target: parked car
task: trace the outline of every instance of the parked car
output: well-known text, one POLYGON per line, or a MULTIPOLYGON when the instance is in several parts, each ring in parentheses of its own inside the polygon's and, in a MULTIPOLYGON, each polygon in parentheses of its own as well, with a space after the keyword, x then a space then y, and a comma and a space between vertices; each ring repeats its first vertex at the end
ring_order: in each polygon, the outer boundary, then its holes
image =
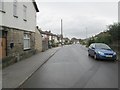
POLYGON ((117 54, 116 56, 116 52, 115 52, 107 45, 103 43, 94 43, 90 45, 88 49, 88 54, 89 56, 93 56, 95 58, 93 59, 97 59, 110 60, 116 60, 117 54))

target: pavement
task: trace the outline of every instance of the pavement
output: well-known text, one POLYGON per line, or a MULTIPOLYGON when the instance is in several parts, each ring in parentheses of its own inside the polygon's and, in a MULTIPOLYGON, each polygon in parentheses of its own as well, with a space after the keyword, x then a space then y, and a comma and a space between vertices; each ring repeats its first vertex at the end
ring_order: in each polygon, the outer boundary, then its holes
POLYGON ((0 57, 0 90, 2 89, 2 59, 0 57))
POLYGON ((0 69, 0 90, 2 89, 2 69, 0 69))
POLYGON ((31 56, 31 57, 21 61, 10 66, 2 70, 2 73, 0 73, 2 77, 2 80, 0 80, 1 81, 3 81, 0 83, 0 84, 2 83, 2 88, 17 88, 23 84, 26 80, 30 78, 33 74, 34 73, 44 64, 58 51, 61 47, 57 47, 57 48, 50 49, 44 52, 42 52, 33 56, 31 56))

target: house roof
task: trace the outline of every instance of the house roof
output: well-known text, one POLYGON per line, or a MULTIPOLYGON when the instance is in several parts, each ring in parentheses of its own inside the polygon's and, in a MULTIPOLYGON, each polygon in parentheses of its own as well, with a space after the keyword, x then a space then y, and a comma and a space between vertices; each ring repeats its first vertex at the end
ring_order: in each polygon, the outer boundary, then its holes
POLYGON ((68 38, 62 38, 67 41, 71 39, 68 38))
POLYGON ((35 1, 36 0, 32 0, 33 4, 35 8, 36 12, 39 12, 39 10, 35 1))
POLYGON ((43 34, 53 36, 60 37, 58 35, 54 34, 49 31, 45 31, 39 30, 41 34, 43 34))
POLYGON ((60 37, 62 36, 51 33, 51 31, 43 31, 40 29, 39 28, 37 25, 36 27, 41 34, 43 34, 53 36, 60 37))

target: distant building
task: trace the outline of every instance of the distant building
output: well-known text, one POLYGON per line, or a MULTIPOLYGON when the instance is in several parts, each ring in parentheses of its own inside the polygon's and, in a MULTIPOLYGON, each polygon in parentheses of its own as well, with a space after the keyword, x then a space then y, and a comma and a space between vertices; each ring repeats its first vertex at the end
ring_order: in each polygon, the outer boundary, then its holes
POLYGON ((48 32, 43 31, 39 29, 40 32, 42 36, 42 51, 44 51, 48 49, 49 41, 49 39, 48 32))
POLYGON ((30 56, 34 53, 35 49, 35 38, 36 20, 36 13, 39 12, 36 2, 33 0, 28 0, 28 2, 19 2, 19 0, 14 0, 11 2, 4 2, 4 0, 0 0, 0 35, 0 43, 3 43, 1 44, 0 45, 0 57, 5 58, 9 57, 9 61, 11 56, 12 60, 17 60, 22 59, 26 57, 30 56), (1 21, 2 19, 2 23, 1 21))
POLYGON ((60 42, 60 35, 57 35, 50 32, 52 31, 45 31, 39 30, 42 36, 42 51, 44 51, 50 48, 58 46, 58 45, 60 42))
POLYGON ((73 38, 72 37, 71 41, 74 45, 75 44, 79 43, 79 39, 73 38))
POLYGON ((63 43, 66 45, 70 44, 70 39, 66 37, 67 38, 63 38, 63 43))

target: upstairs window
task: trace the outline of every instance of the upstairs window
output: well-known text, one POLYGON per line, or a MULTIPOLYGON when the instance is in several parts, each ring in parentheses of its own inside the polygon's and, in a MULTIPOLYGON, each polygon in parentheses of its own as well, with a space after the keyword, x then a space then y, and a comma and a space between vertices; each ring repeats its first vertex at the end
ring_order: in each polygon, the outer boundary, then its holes
POLYGON ((4 4, 3 0, 0 0, 0 11, 4 13, 5 13, 4 8, 4 4))
POLYGON ((23 20, 26 21, 27 21, 27 8, 24 4, 23 6, 23 20))
POLYGON ((13 16, 17 18, 18 18, 17 13, 17 0, 14 0, 13 5, 13 16))

